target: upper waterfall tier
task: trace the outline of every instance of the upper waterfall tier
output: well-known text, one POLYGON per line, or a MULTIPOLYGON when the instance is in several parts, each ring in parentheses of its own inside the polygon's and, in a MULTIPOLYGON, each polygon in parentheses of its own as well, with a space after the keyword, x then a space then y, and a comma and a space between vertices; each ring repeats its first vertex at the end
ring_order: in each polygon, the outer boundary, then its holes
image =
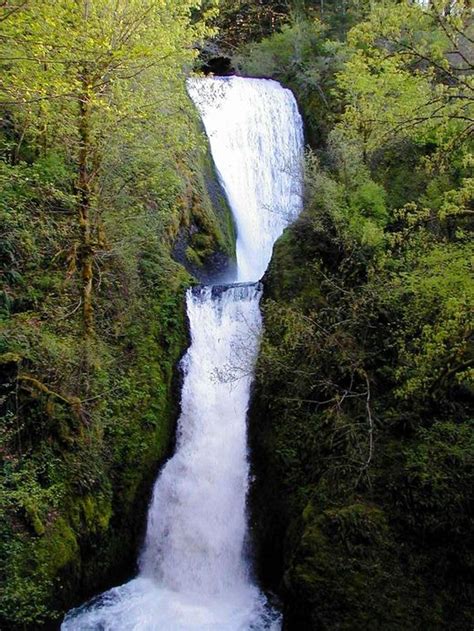
POLYGON ((201 115, 210 144, 212 155, 221 181, 232 209, 237 230, 237 281, 255 281, 262 277, 271 258, 273 245, 284 229, 300 212, 302 204, 302 189, 303 125, 293 94, 278 83, 271 80, 234 77, 192 79, 188 81, 188 90, 201 115))

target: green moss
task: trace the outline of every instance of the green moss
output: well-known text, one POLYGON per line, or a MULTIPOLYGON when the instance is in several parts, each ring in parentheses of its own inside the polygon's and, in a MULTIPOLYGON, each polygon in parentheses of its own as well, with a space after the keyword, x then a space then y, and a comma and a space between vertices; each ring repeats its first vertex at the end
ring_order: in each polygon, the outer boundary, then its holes
POLYGON ((14 363, 16 364, 21 361, 22 357, 18 354, 13 352, 8 352, 0 355, 0 365, 6 365, 4 364, 14 363))
POLYGON ((196 267, 201 267, 203 263, 201 256, 197 253, 193 247, 189 246, 188 246, 185 253, 187 261, 193 265, 198 266, 196 267))
POLYGON ((35 506, 30 502, 25 502, 25 511, 28 519, 30 523, 33 528, 36 535, 40 536, 45 534, 45 528, 40 518, 39 517, 38 512, 35 506))
POLYGON ((95 533, 105 531, 109 526, 112 515, 112 509, 110 497, 102 494, 95 495, 89 494, 83 497, 79 497, 70 510, 70 519, 75 529, 79 532, 84 529, 91 533, 95 533))
POLYGON ((37 549, 37 564, 42 570, 46 569, 49 575, 54 578, 60 570, 64 569, 69 563, 78 563, 79 553, 79 547, 76 535, 74 531, 64 518, 58 517, 49 529, 47 534, 41 541, 37 549))
POLYGON ((215 211, 220 230, 219 239, 221 246, 226 254, 231 258, 235 256, 235 247, 236 233, 233 215, 223 190, 219 184, 218 178, 209 148, 208 149, 203 160, 201 171, 203 174, 205 181, 207 193, 215 211))
POLYGON ((236 237, 232 214, 225 195, 217 176, 207 141, 205 141, 203 147, 195 154, 193 167, 183 171, 184 192, 183 197, 183 211, 181 236, 185 238, 187 245, 185 255, 192 271, 206 269, 212 274, 216 259, 227 260, 227 266, 235 257, 235 241, 236 237))
POLYGON ((37 627, 47 619, 58 615, 54 603, 60 604, 62 600, 61 593, 66 585, 61 576, 77 572, 80 566, 80 551, 76 535, 65 519, 58 516, 45 530, 39 539, 31 539, 24 536, 7 542, 9 565, 4 569, 6 578, 5 588, 2 592, 1 607, 2 616, 7 620, 15 621, 15 625, 37 627))
POLYGON ((341 508, 334 508, 318 513, 311 504, 304 511, 301 539, 295 550, 285 577, 285 584, 288 596, 294 604, 289 622, 294 628, 341 629, 349 631, 353 629, 403 629, 409 627, 420 586, 407 580, 396 554, 396 549, 384 512, 378 508, 358 502, 341 508))

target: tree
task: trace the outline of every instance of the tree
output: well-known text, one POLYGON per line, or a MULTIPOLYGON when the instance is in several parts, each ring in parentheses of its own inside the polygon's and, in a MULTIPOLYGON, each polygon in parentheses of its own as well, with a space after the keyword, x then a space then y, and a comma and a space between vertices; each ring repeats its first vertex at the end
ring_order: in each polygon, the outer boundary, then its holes
POLYGON ((369 19, 357 26, 349 33, 348 41, 353 53, 338 77, 338 85, 348 104, 341 125, 347 135, 358 138, 362 144, 366 155, 385 143, 397 138, 407 138, 419 143, 434 143, 439 149, 437 160, 452 147, 459 147, 474 129, 474 85, 472 77, 473 62, 472 50, 468 45, 472 40, 472 25, 469 15, 469 2, 457 2, 455 10, 447 11, 445 2, 435 1, 428 8, 408 2, 384 4, 373 8, 369 19))
POLYGON ((64 152, 75 168, 75 191, 80 243, 77 249, 81 272, 81 296, 85 336, 90 338, 94 332, 93 295, 95 254, 101 245, 100 228, 103 202, 111 179, 110 168, 116 168, 108 158, 112 137, 115 146, 140 148, 144 139, 166 125, 185 98, 181 69, 190 64, 195 55, 192 45, 207 32, 203 22, 192 22, 192 11, 200 6, 198 0, 116 0, 32 0, 27 3, 8 4, 8 19, 3 21, 0 37, 0 103, 4 117, 14 129, 12 145, 9 149, 11 159, 17 159, 21 145, 27 138, 39 154, 54 146, 64 152))

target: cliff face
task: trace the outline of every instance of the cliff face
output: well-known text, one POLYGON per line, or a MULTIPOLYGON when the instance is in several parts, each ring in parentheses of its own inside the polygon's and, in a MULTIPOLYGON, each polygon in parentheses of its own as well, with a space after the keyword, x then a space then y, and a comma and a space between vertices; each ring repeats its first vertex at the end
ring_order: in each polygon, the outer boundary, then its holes
MULTIPOLYGON (((286 630, 348 629, 467 629, 473 624, 470 600, 470 502, 472 434, 468 403, 470 396, 468 380, 445 374, 430 390, 413 388, 401 395, 404 352, 412 334, 414 289, 404 292, 409 274, 388 273, 382 266, 375 270, 375 253, 370 247, 344 240, 343 222, 336 226, 321 201, 309 200, 302 216, 278 241, 264 284, 264 333, 250 418, 250 441, 255 479, 250 501, 260 577, 283 601, 286 630)), ((438 272, 422 267, 432 291, 438 272)), ((399 270, 400 261, 393 252, 392 269, 399 270)), ((432 310, 434 326, 441 315, 432 310)), ((458 292, 452 284, 452 297, 458 292)))
POLYGON ((144 530, 151 487, 159 467, 171 450, 179 399, 178 362, 188 343, 184 299, 187 286, 201 280, 231 264, 234 246, 232 220, 213 172, 209 155, 197 150, 183 162, 168 168, 164 175, 172 183, 141 193, 138 181, 120 209, 105 212, 98 237, 102 252, 97 252, 94 291, 95 333, 93 339, 85 340, 82 334, 80 301, 73 302, 77 285, 75 270, 75 228, 68 215, 66 192, 71 184, 58 158, 52 156, 49 163, 19 166, 5 202, 9 235, 3 251, 7 282, 3 296, 1 351, 4 476, 2 526, 2 591, 0 613, 3 629, 56 627, 65 610, 102 590, 126 579, 135 571, 135 560, 144 530), (185 250, 179 264, 174 258, 179 242, 185 250))

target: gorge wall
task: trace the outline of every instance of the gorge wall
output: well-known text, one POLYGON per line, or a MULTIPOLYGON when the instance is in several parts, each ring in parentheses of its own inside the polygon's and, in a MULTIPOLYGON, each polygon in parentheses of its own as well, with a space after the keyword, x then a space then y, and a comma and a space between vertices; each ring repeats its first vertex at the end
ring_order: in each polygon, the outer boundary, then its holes
MULTIPOLYGON (((65 610, 134 572, 137 549, 143 536, 150 493, 157 470, 172 448, 179 397, 178 361, 189 344, 184 299, 186 288, 217 269, 223 271, 233 264, 235 242, 232 219, 205 146, 165 173, 175 181, 170 193, 148 190, 145 214, 127 223, 113 215, 105 216, 103 250, 113 250, 102 263, 96 301, 97 336, 85 362, 85 346, 72 314, 62 307, 65 292, 73 289, 64 282, 69 240, 73 239, 67 215, 58 213, 52 220, 46 195, 44 209, 33 185, 23 211, 20 203, 8 226, 18 275, 10 278, 7 326, 1 339, 2 413, 5 420, 5 496, 2 524, 2 588, 0 614, 2 629, 56 627, 65 610), (24 226, 34 207, 35 239, 28 245, 24 226), (53 261, 50 252, 61 252, 53 261)), ((132 214, 134 201, 126 200, 126 212, 132 214)), ((57 189, 68 186, 67 180, 56 182, 57 189)), ((188 131, 198 137, 198 123, 188 131)), ((54 162, 44 177, 50 178, 55 166, 54 162)))

